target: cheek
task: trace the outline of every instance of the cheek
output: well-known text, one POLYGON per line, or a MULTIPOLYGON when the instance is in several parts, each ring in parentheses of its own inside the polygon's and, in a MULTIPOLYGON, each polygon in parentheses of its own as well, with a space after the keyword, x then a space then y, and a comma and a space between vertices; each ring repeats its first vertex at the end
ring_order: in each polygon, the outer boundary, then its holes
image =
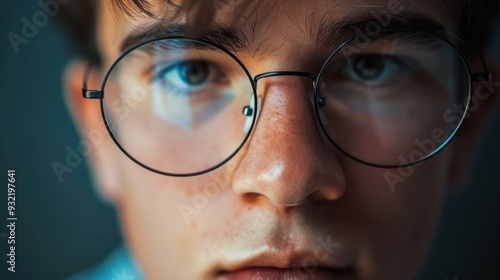
POLYGON ((188 274, 196 272, 196 261, 194 257, 207 247, 206 241, 221 228, 224 214, 228 213, 229 208, 219 207, 222 203, 221 199, 229 194, 223 187, 226 180, 223 172, 215 171, 204 175, 185 178, 178 178, 158 175, 138 166, 130 160, 121 161, 123 189, 120 198, 119 207, 124 235, 132 252, 137 259, 145 274, 152 279, 195 279, 200 277, 188 274), (175 271, 171 268, 183 268, 188 265, 193 266, 192 270, 175 271))
POLYGON ((339 201, 345 209, 347 214, 346 221, 355 221, 350 229, 360 240, 360 248, 364 248, 359 259, 367 280, 376 273, 381 277, 376 279, 409 279, 423 261, 426 252, 430 245, 441 207, 444 185, 449 163, 449 152, 443 150, 441 154, 417 166, 398 169, 377 169, 361 167, 351 167, 347 173, 348 187, 344 201, 339 201), (387 178, 397 178, 397 183, 391 186, 391 181, 387 178))

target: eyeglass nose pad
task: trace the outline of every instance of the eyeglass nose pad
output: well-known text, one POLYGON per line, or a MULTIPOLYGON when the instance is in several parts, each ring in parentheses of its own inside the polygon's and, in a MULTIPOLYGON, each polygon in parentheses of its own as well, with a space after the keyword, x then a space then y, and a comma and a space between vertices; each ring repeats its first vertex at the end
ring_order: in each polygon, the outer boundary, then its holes
MULTIPOLYGON (((250 102, 250 106, 244 106, 242 114, 243 113, 246 117, 247 115, 247 118, 244 125, 243 131, 244 133, 248 133, 252 125, 252 121, 254 113, 255 108, 255 104, 253 96, 251 96, 250 102)), ((257 98, 257 111, 255 117, 255 125, 257 122, 258 118, 260 114, 261 102, 261 98, 259 95, 257 98)))
MULTIPOLYGON (((326 98, 324 97, 318 96, 318 103, 315 107, 317 106, 319 115, 319 120, 323 125, 327 125, 329 124, 328 120, 323 112, 322 110, 321 112, 321 108, 326 106, 326 98)), ((316 80, 314 81, 313 82, 313 87, 314 89, 312 93, 311 91, 311 99, 313 103, 313 105, 316 101, 316 97, 313 93, 316 91, 316 87, 318 86, 318 81, 316 80)), ((321 82, 319 86, 324 87, 324 82, 321 82)))
MULTIPOLYGON (((317 105, 319 116, 321 124, 325 125, 329 125, 329 124, 328 120, 324 114, 320 109, 325 106, 327 105, 327 101, 325 97, 318 96, 317 105)), ((322 82, 318 85, 317 81, 316 79, 313 83, 313 87, 316 92, 318 86, 322 87, 326 87, 325 86, 324 82, 322 82)), ((315 95, 311 95, 313 96, 313 103, 316 102, 315 97, 315 95)))
POLYGON ((326 106, 326 102, 327 102, 325 97, 319 97, 317 103, 318 101, 318 106, 319 116, 320 120, 323 125, 329 125, 329 124, 328 120, 324 114, 320 109, 325 106, 326 106))

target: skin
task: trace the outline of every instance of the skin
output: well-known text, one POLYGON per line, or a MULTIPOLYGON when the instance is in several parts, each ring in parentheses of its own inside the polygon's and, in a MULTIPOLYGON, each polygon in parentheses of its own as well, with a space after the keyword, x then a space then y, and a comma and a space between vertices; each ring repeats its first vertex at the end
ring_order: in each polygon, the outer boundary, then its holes
MULTIPOLYGON (((467 124, 453 143, 435 157, 415 167, 413 172, 392 192, 383 174, 388 170, 365 166, 346 158, 330 144, 318 126, 310 98, 311 80, 299 77, 272 77, 259 81, 258 93, 262 98, 262 108, 257 125, 243 149, 227 164, 209 173, 195 177, 177 178, 155 174, 132 162, 119 150, 105 133, 97 101, 81 99, 81 79, 85 64, 78 60, 68 69, 66 77, 69 106, 80 128, 88 130, 98 128, 103 137, 102 142, 94 147, 91 159, 95 178, 103 196, 114 203, 120 215, 124 234, 133 255, 148 279, 215 279, 217 272, 239 268, 249 257, 267 262, 262 264, 283 267, 305 265, 304 260, 291 257, 297 254, 311 255, 317 263, 326 261, 339 267, 350 266, 354 268, 356 279, 411 279, 418 270, 429 248, 438 219, 444 194, 465 173, 469 155, 456 153, 475 142, 476 129, 486 116, 489 105, 481 104, 482 108, 469 119, 467 124), (319 240, 330 240, 337 245, 329 252, 319 240), (187 216, 180 211, 186 206, 196 209, 187 216)), ((262 8, 255 16, 254 38, 248 50, 237 54, 252 74, 280 70, 317 72, 328 51, 317 47, 304 30, 316 27, 328 12, 330 20, 338 20, 365 7, 384 6, 385 1, 336 1, 288 1, 262 8), (313 23, 306 26, 306 17, 313 23)), ((152 23, 153 19, 116 15, 110 3, 103 3, 98 10, 98 44, 105 66, 109 66, 120 54, 119 48, 121 41, 128 32, 152 23)), ((455 15, 444 17, 445 11, 439 1, 413 1, 411 8, 449 27, 455 15)), ((216 16, 216 22, 236 25, 248 31, 241 23, 228 20, 231 9, 226 6, 216 16)), ((89 88, 98 88, 106 67, 90 77, 89 88)), ((478 62, 471 60, 473 71, 479 69, 478 62)))

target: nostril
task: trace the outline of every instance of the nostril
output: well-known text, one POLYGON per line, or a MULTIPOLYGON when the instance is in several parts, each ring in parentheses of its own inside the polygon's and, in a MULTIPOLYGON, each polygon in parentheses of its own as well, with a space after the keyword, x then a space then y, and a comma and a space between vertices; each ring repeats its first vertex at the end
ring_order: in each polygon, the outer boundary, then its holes
POLYGON ((262 196, 263 195, 256 192, 246 192, 242 197, 245 202, 253 204, 254 203, 258 201, 262 196))
POLYGON ((327 188, 319 190, 316 191, 311 198, 311 200, 315 202, 325 201, 331 201, 336 200, 341 197, 342 197, 345 191, 345 188, 339 187, 335 188, 327 188))
POLYGON ((259 201, 266 201, 271 202, 272 205, 276 207, 280 207, 284 208, 291 207, 295 207, 299 206, 303 204, 310 199, 306 198, 302 199, 286 199, 281 200, 276 197, 272 196, 268 196, 268 195, 264 193, 252 192, 246 192, 242 197, 245 202, 252 204, 259 203, 259 201))

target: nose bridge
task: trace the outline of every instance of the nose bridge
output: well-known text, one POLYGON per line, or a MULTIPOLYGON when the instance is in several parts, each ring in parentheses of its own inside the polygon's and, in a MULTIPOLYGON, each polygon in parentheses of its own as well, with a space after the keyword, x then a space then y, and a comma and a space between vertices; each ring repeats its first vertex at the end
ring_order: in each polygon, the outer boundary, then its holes
MULTIPOLYGON (((257 139, 262 136, 257 134, 273 135, 273 138, 282 145, 289 143, 308 141, 317 141, 319 140, 316 134, 320 132, 319 128, 314 112, 314 105, 312 97, 312 93, 314 90, 315 75, 310 73, 304 72, 281 71, 279 72, 267 72, 255 76, 257 94, 261 97, 261 106, 259 119, 260 125, 257 124, 253 135, 257 139), (259 86, 257 86, 257 82, 264 78, 270 78, 259 86), (311 79, 313 83, 313 88, 307 79, 311 79), (307 140, 302 138, 312 138, 307 140)), ((304 149, 308 149, 304 142, 304 149)))
MULTIPOLYGON (((280 134, 289 134, 303 128, 302 125, 308 123, 307 127, 311 128, 315 119, 313 106, 313 102, 311 98, 311 94, 314 89, 303 77, 310 78, 309 73, 303 72, 271 72, 264 73, 260 76, 256 76, 257 80, 264 78, 269 78, 273 77, 273 79, 267 80, 265 84, 261 85, 260 88, 256 86, 257 93, 262 93, 261 112, 263 121, 268 122, 263 125, 275 124, 279 123, 283 129, 279 131, 280 134)), ((267 130, 266 127, 259 128, 263 131, 267 130)), ((295 136, 292 140, 299 140, 295 136)), ((275 135, 278 132, 274 131, 275 135)))
POLYGON ((321 130, 315 116, 313 102, 311 98, 311 85, 305 78, 310 78, 314 83, 316 76, 312 74, 305 72, 267 72, 254 77, 256 82, 263 78, 282 76, 299 76, 303 78, 290 77, 271 79, 260 85, 258 92, 262 97, 260 115, 249 142, 248 148, 240 162, 238 169, 235 173, 233 185, 236 193, 242 195, 249 193, 262 195, 276 205, 296 205, 302 203, 313 194, 317 194, 324 199, 331 199, 340 195, 343 191, 342 181, 343 175, 335 158, 329 154, 329 146, 322 141, 321 130))
MULTIPOLYGON (((294 82, 285 84, 290 85, 296 82, 302 77, 308 78, 312 80, 312 91, 304 87, 303 90, 287 90, 285 95, 289 95, 288 98, 284 97, 285 98, 300 99, 301 95, 302 96, 314 97, 310 94, 316 92, 316 85, 317 75, 309 72, 295 71, 274 71, 268 72, 261 73, 255 76, 253 80, 254 82, 256 92, 261 100, 261 95, 258 94, 259 90, 258 82, 262 79, 267 78, 277 77, 281 76, 288 77, 294 82), (295 80, 293 76, 296 76, 295 80)), ((302 107, 297 108, 301 110, 307 110, 307 105, 312 103, 304 103, 302 107)), ((270 83, 278 86, 278 88, 281 87, 279 82, 274 81, 270 83)), ((257 120, 260 114, 261 108, 258 109, 257 116, 257 120)), ((264 105, 262 102, 260 106, 264 105)), ((268 91, 264 89, 264 92, 268 91)), ((296 111, 295 113, 301 113, 296 111)), ((273 86, 272 88, 277 89, 273 86)), ((294 101, 299 101, 298 99, 294 101)), ((297 88, 301 88, 300 86, 297 88)))

